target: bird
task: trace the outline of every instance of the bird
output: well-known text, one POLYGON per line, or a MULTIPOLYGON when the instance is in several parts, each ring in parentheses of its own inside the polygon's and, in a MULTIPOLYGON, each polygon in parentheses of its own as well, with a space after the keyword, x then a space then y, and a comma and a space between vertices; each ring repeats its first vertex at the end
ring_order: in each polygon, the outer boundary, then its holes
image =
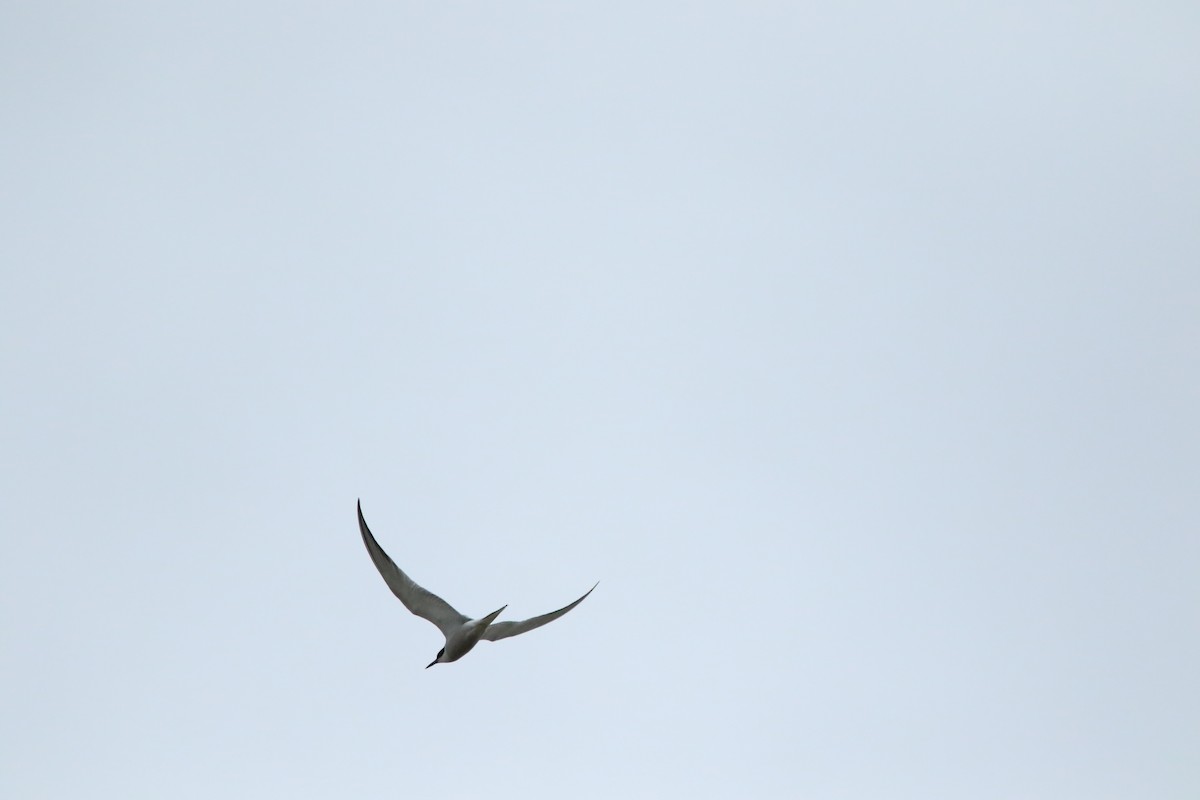
POLYGON ((440 597, 420 586, 398 567, 376 541, 363 516, 360 499, 357 506, 358 523, 364 544, 373 562, 391 591, 410 612, 433 623, 445 637, 445 645, 438 651, 437 656, 425 669, 437 664, 457 661, 473 649, 480 640, 496 641, 525 633, 555 620, 572 610, 592 593, 599 581, 581 597, 558 610, 520 621, 494 621, 506 609, 508 604, 476 620, 462 614, 440 597))

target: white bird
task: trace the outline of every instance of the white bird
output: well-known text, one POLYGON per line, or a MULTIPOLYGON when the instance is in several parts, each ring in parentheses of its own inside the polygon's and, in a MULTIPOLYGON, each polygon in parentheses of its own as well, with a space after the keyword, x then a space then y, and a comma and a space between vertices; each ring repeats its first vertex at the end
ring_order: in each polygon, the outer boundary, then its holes
POLYGON ((551 622, 567 613, 584 600, 598 584, 572 603, 555 611, 521 621, 493 622, 507 606, 478 619, 471 619, 459 612, 441 598, 420 586, 405 574, 376 542, 364 519, 359 500, 358 505, 358 520, 363 541, 372 560, 389 588, 410 612, 435 624, 445 637, 446 643, 426 669, 438 663, 448 663, 460 659, 476 645, 480 639, 495 641, 524 633, 551 622))

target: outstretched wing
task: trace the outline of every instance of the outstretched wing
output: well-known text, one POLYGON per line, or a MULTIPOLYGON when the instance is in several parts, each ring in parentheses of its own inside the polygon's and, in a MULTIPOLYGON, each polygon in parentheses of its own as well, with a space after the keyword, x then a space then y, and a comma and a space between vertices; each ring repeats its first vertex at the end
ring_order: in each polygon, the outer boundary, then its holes
POLYGON ((564 615, 578 605, 594 590, 598 582, 587 593, 565 607, 549 613, 521 621, 509 621, 494 623, 488 626, 481 638, 491 641, 495 641, 524 633, 544 625, 555 620, 564 615))
POLYGON ((358 504, 358 520, 363 541, 372 560, 391 591, 410 612, 435 624, 446 637, 470 619, 457 611, 441 598, 425 589, 411 579, 400 569, 377 543, 366 523, 361 510, 361 500, 358 504))

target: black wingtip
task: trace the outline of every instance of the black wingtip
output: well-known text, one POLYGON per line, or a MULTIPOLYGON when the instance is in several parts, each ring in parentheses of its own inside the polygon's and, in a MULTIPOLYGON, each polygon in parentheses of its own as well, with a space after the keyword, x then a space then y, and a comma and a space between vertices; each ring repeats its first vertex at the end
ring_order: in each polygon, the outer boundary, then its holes
POLYGON ((361 533, 363 534, 364 540, 368 537, 374 538, 370 532, 361 508, 361 500, 359 500, 357 506, 357 516, 361 533))

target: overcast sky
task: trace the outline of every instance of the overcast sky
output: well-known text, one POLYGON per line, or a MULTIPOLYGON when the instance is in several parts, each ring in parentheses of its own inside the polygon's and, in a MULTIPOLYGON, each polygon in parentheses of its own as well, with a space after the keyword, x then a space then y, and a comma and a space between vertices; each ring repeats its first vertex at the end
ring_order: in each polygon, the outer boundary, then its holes
POLYGON ((0 640, 0 795, 15 798, 687 798, 1195 800, 1200 784, 1200 9, 1194 2, 985 2, 965 3, 6 3, 0 11, 0 640), (589 599, 555 624, 426 671, 442 636, 393 599, 362 548, 353 510, 358 497, 381 545, 417 580, 472 616, 508 604, 508 620, 556 609, 601 580, 589 599))

